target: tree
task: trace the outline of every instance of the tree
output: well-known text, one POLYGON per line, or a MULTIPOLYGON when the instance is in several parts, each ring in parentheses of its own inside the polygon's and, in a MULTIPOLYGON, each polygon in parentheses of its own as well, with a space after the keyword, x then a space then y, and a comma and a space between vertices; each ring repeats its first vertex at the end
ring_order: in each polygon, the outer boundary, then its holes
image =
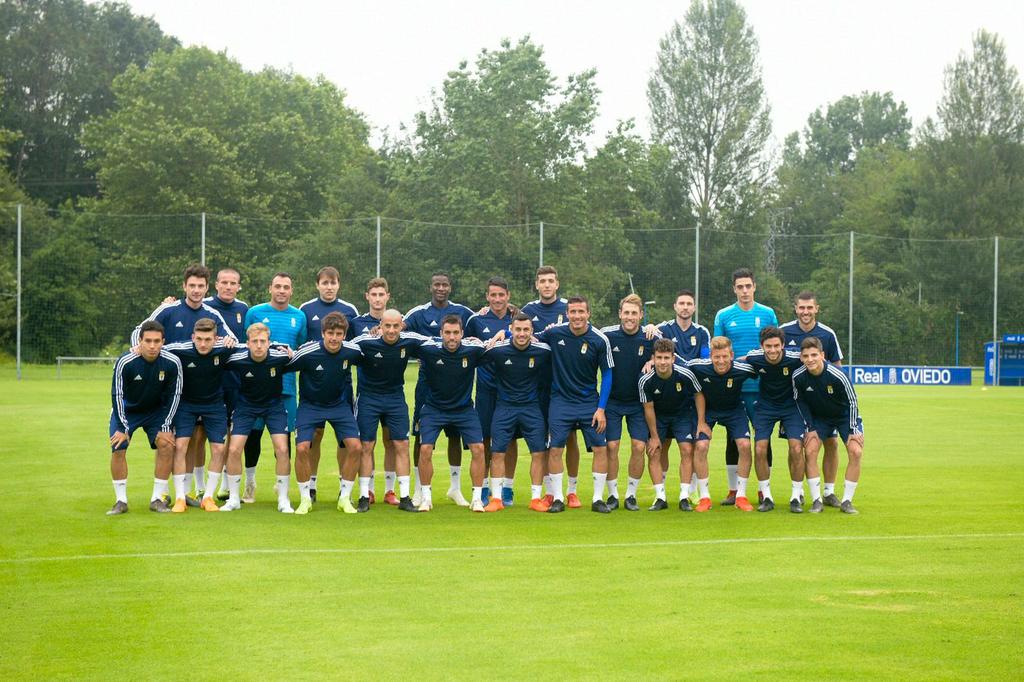
POLYGON ((892 93, 865 92, 858 96, 845 96, 829 104, 825 112, 820 108, 810 115, 804 131, 806 150, 802 160, 806 162, 820 163, 828 173, 848 172, 853 169, 859 150, 889 145, 905 150, 909 148, 912 123, 907 114, 906 104, 895 100, 892 93))
POLYGON ((761 80, 757 40, 742 8, 733 0, 693 0, 682 24, 676 23, 660 44, 656 67, 648 87, 653 139, 669 148, 701 226, 714 226, 719 216, 740 210, 744 203, 758 201, 769 171, 763 148, 771 133, 770 110, 761 80))
POLYGON ((11 152, 6 164, 17 182, 28 188, 30 194, 54 206, 68 198, 96 195, 95 180, 79 138, 86 122, 107 112, 114 102, 110 83, 131 64, 144 66, 154 52, 172 49, 177 41, 163 34, 154 20, 133 15, 127 5, 119 3, 88 4, 82 0, 14 0, 0 4, 0 76, 5 82, 5 93, 0 103, 0 125, 18 133, 17 139, 6 148, 11 152))

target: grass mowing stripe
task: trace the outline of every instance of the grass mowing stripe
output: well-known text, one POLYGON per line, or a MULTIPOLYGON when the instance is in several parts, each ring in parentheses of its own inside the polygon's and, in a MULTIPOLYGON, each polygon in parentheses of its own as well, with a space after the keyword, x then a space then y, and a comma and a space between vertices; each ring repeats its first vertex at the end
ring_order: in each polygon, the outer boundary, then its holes
POLYGON ((761 538, 725 538, 701 540, 651 541, 628 543, 589 543, 542 545, 513 545, 383 548, 308 548, 302 549, 264 548, 170 552, 105 554, 0 559, 0 564, 11 564, 94 560, 211 557, 223 556, 321 554, 339 555, 431 553, 460 552, 564 550, 702 546, 711 545, 800 542, 874 542, 919 540, 982 539, 1024 538, 1024 533, 895 535, 889 536, 812 536, 761 538))

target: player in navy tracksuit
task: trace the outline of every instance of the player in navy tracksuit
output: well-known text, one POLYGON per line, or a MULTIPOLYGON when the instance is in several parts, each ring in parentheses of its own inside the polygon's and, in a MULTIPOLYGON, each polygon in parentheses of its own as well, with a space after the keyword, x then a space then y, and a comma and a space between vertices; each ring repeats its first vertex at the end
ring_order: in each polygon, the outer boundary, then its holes
MULTIPOLYGON (((522 435, 531 453, 531 511, 548 512, 549 504, 541 495, 547 455, 547 429, 546 416, 541 409, 539 397, 547 382, 550 371, 551 350, 547 344, 531 340, 533 328, 529 315, 519 312, 513 319, 511 326, 511 339, 499 342, 485 352, 481 360, 481 367, 488 366, 495 381, 496 400, 491 427, 492 445, 496 454, 492 459, 491 470, 493 480, 504 478, 506 449, 517 433, 522 435)), ((505 503, 499 496, 493 496, 485 509, 495 511, 502 509, 505 503)))
POLYGON ((174 445, 172 427, 182 388, 181 364, 174 355, 163 350, 164 332, 161 323, 147 319, 139 328, 138 352, 132 350, 122 355, 115 364, 112 381, 111 396, 112 407, 109 423, 111 454, 110 468, 116 500, 108 515, 118 515, 128 512, 127 493, 127 478, 128 470, 126 454, 130 439, 136 429, 144 428, 151 448, 156 450, 155 479, 149 510, 156 512, 169 512, 164 496, 168 493, 168 477, 171 469, 174 445))
POLYGON ((852 384, 841 369, 824 360, 822 344, 819 339, 811 337, 802 341, 801 356, 803 366, 793 372, 793 390, 799 409, 813 436, 806 445, 806 469, 813 502, 811 512, 820 511, 823 505, 817 487, 819 482, 817 459, 821 441, 837 436, 846 444, 848 459, 843 496, 840 506, 841 511, 850 514, 858 513, 851 502, 859 479, 864 442, 864 432, 856 395, 852 384))

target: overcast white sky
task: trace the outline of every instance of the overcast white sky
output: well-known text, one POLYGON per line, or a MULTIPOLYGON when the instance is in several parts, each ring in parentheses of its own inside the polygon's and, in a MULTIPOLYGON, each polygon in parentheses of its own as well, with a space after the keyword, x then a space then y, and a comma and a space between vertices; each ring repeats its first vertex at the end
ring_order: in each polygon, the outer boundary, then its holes
MULTIPOLYGON (((619 119, 634 118, 645 136, 648 129, 646 87, 660 39, 684 15, 689 2, 548 0, 489 1, 447 0, 348 2, 309 0, 128 0, 136 13, 154 17, 165 32, 175 35, 186 45, 198 44, 225 51, 251 70, 270 64, 312 77, 321 73, 348 93, 348 103, 363 113, 375 130, 372 141, 379 142, 381 128, 395 129, 429 104, 431 89, 439 88, 447 72, 464 59, 472 62, 482 47, 496 48, 504 36, 514 40, 528 33, 545 49, 546 62, 558 79, 594 66, 601 93, 594 143, 599 143, 619 119)), ((1020 0, 741 0, 760 44, 764 83, 771 104, 777 145, 790 132, 801 128, 812 110, 844 95, 868 90, 891 91, 906 104, 916 127, 933 113, 942 91, 943 68, 970 47, 971 35, 980 27, 1001 34, 1011 63, 1024 73, 1024 3, 1020 0)))

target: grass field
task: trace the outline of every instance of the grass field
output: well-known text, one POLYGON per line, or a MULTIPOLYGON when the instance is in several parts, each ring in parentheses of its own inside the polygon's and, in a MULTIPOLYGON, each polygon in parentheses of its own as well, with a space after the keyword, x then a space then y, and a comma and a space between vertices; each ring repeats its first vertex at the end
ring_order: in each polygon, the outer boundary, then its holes
MULTIPOLYGON (((347 517, 323 502, 306 518, 275 513, 271 457, 261 463, 258 502, 230 515, 156 515, 145 511, 152 482, 152 456, 137 443, 130 451, 129 515, 113 519, 103 514, 113 501, 105 444, 109 402, 109 367, 94 371, 95 378, 55 381, 52 368, 29 368, 20 384, 7 367, 0 376, 0 678, 148 678, 177 676, 254 678, 700 678, 809 679, 814 678, 1019 679, 1024 660, 1024 504, 1024 457, 1020 444, 1024 389, 861 387, 867 444, 856 518, 829 509, 821 515, 747 514, 717 506, 709 515, 617 511, 608 517, 577 509, 557 516, 530 513, 526 459, 517 476, 517 506, 500 514, 476 515, 441 500, 431 514, 409 515, 378 504, 367 514, 347 517)), ((725 491, 721 438, 712 449, 712 493, 717 501, 725 491)), ((325 456, 321 474, 322 497, 333 498, 336 469, 325 456)), ((773 482, 777 500, 789 497, 786 467, 775 467, 773 482)), ((584 460, 581 496, 590 496, 589 462, 584 460)), ((448 480, 441 466, 434 485, 443 492, 448 480)), ((669 478, 670 502, 679 491, 676 473, 669 478)), ((653 489, 645 482, 640 503, 650 503, 653 489)))

